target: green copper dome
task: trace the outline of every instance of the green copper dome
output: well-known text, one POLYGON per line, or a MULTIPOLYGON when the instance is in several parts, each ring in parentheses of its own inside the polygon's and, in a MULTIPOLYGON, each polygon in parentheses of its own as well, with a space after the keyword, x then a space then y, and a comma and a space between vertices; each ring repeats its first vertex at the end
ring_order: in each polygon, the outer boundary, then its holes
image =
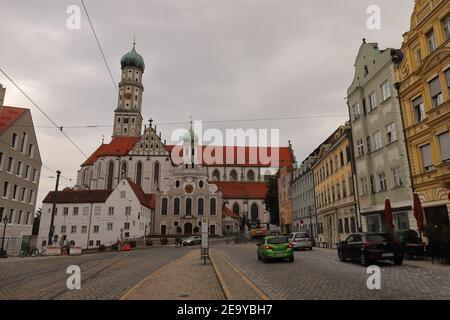
POLYGON ((131 51, 124 55, 121 59, 121 66, 122 68, 127 67, 136 67, 144 71, 145 67, 145 65, 144 61, 142 57, 139 53, 136 52, 135 48, 135 44, 133 44, 133 47, 131 51))

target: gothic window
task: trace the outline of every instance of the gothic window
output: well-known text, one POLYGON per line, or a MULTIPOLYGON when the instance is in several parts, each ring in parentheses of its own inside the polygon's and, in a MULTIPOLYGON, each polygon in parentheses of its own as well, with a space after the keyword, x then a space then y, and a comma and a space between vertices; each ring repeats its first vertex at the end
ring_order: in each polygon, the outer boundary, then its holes
POLYGON ((137 186, 138 184, 141 188, 142 186, 142 163, 140 162, 138 162, 136 168, 136 181, 135 179, 137 186))
POLYGON ((219 170, 215 169, 213 172, 212 176, 212 180, 215 181, 219 181, 220 179, 220 174, 219 170))
POLYGON ((233 169, 230 173, 230 180, 232 181, 236 181, 238 180, 237 175, 237 174, 236 170, 233 169))
POLYGON ((121 172, 121 179, 126 178, 127 178, 127 163, 125 162, 122 163, 121 172))
POLYGON ((258 207, 256 203, 253 203, 251 207, 251 221, 252 223, 256 223, 258 219, 258 215, 259 211, 258 207))
POLYGON ((250 181, 255 181, 255 175, 253 171, 254 170, 249 170, 247 173, 247 180, 250 181))
POLYGON ((112 189, 114 174, 114 163, 112 162, 110 162, 108 166, 108 174, 107 185, 107 189, 112 189))
POLYGON ((159 162, 156 162, 154 165, 154 186, 155 186, 157 190, 159 190, 160 170, 160 166, 159 162))
POLYGON ((162 198, 161 209, 161 215, 167 215, 168 207, 168 199, 166 198, 162 198))
POLYGON ((235 203, 233 206, 233 212, 237 214, 238 215, 240 215, 240 208, 238 203, 235 203))

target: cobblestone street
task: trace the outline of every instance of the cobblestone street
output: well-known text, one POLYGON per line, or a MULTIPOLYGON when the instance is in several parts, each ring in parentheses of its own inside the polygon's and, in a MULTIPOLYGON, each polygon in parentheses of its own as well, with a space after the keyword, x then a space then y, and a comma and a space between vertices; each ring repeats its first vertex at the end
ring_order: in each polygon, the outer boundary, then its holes
POLYGON ((345 300, 352 299, 385 299, 389 300, 410 299, 450 299, 450 271, 440 271, 406 264, 399 266, 387 263, 379 263, 381 270, 381 290, 369 290, 365 284, 370 274, 366 274, 366 269, 357 263, 349 262, 340 262, 335 250, 321 249, 316 248, 311 251, 299 251, 295 253, 295 262, 271 262, 267 264, 257 260, 255 244, 229 245, 222 244, 216 247, 257 286, 272 299, 341 299, 345 300))
POLYGON ((163 247, 138 250, 127 252, 111 252, 88 254, 77 256, 13 259, 0 261, 0 299, 116 299, 127 290, 143 279, 163 266, 181 257, 192 249, 188 248, 163 247), (71 265, 78 265, 81 270, 81 290, 68 291, 66 287, 66 279, 70 276, 66 272, 67 267, 71 265))

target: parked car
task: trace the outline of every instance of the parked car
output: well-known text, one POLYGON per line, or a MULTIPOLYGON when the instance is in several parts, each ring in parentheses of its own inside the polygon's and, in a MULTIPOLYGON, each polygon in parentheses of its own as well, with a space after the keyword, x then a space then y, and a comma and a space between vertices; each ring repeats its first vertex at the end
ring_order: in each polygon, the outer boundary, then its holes
POLYGON ((307 249, 311 250, 314 245, 312 238, 310 238, 308 233, 306 232, 297 232, 290 234, 289 239, 289 240, 292 245, 294 250, 307 249))
POLYGON ((340 261, 344 261, 348 260, 359 261, 364 266, 368 266, 372 261, 379 260, 388 260, 392 261, 397 265, 401 265, 404 258, 404 254, 400 244, 393 236, 386 233, 355 233, 349 235, 345 241, 340 242, 337 249, 340 261))
POLYGON ((258 260, 261 260, 265 262, 272 259, 289 259, 290 263, 294 261, 294 257, 293 246, 289 241, 288 237, 284 236, 270 236, 262 238, 258 244, 257 253, 258 260))
POLYGON ((182 245, 185 246, 189 246, 201 244, 201 237, 197 236, 193 236, 182 240, 182 245))

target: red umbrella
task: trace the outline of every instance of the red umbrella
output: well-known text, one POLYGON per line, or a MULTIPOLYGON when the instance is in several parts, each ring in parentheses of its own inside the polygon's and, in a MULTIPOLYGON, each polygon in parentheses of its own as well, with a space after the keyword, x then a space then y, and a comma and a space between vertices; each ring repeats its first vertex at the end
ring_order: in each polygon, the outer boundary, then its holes
POLYGON ((413 211, 414 215, 417 222, 417 226, 420 233, 422 233, 424 230, 424 219, 423 208, 422 208, 420 199, 417 193, 414 193, 414 195, 413 200, 414 198, 413 211))
POLYGON ((385 208, 384 212, 386 224, 387 227, 389 232, 393 233, 394 229, 393 220, 393 213, 391 205, 389 199, 386 199, 385 202, 385 208))

